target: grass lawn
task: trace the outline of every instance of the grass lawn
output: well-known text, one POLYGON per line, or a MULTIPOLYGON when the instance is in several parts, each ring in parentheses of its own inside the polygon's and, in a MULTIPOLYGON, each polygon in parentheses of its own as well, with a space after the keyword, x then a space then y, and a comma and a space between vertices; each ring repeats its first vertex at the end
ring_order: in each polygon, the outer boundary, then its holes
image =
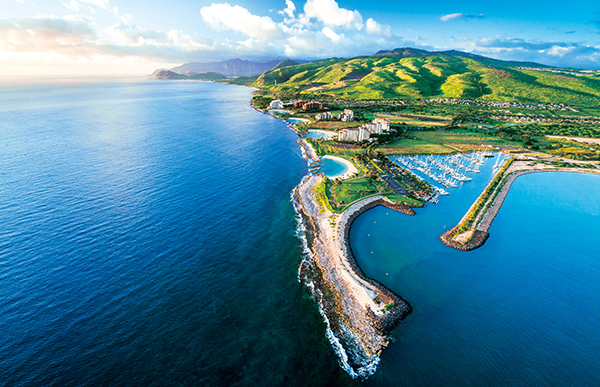
POLYGON ((445 154, 477 150, 482 148, 482 144, 503 145, 503 141, 492 140, 493 137, 481 138, 468 135, 463 135, 449 131, 408 131, 409 139, 401 139, 382 145, 376 149, 388 155, 428 154, 445 154))
POLYGON ((415 199, 405 197, 405 196, 400 195, 392 193, 388 194, 384 194, 385 197, 394 202, 399 203, 403 203, 409 205, 421 206, 423 203, 415 199))
POLYGON ((451 124, 452 120, 451 118, 442 117, 436 116, 423 116, 424 119, 420 119, 417 117, 405 117, 393 115, 383 114, 376 114, 377 117, 382 118, 388 118, 390 121, 390 123, 403 123, 409 126, 428 127, 438 127, 445 126, 451 124), (443 121, 429 121, 425 119, 430 118, 443 121))
POLYGON ((336 204, 341 207, 345 206, 364 196, 377 193, 378 191, 374 184, 369 181, 366 177, 356 179, 347 181, 336 185, 331 188, 336 204))

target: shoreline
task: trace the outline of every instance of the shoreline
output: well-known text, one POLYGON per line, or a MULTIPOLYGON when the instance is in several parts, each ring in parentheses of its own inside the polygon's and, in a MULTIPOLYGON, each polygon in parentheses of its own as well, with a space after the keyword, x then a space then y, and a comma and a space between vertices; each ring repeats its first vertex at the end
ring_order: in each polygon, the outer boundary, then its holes
POLYGON ((346 167, 346 171, 341 174, 334 176, 327 176, 331 179, 340 179, 344 180, 349 178, 353 176, 354 174, 358 173, 358 169, 354 165, 353 163, 346 159, 341 157, 333 156, 329 155, 321 156, 321 159, 327 159, 332 160, 336 162, 344 164, 346 167))
POLYGON ((600 175, 600 169, 568 168, 564 167, 560 168, 555 167, 532 164, 526 161, 517 161, 505 171, 498 185, 493 192, 494 196, 485 203, 485 207, 476 214, 474 224, 468 231, 456 236, 456 232, 476 204, 485 193, 485 190, 475 201, 462 218, 457 225, 442 234, 439 239, 448 246, 463 251, 470 251, 483 246, 489 237, 489 230, 502 205, 508 194, 513 183, 518 177, 532 173, 553 172, 579 173, 600 175), (461 236, 464 241, 460 240, 461 236))
MULTIPOLYGON (((393 203, 381 196, 368 198, 354 204, 341 214, 333 214, 319 205, 313 191, 314 187, 323 179, 323 174, 306 176, 293 192, 294 206, 301 219, 305 234, 305 257, 299 266, 299 279, 305 284, 316 300, 327 327, 327 336, 337 355, 341 367, 354 379, 364 379, 375 372, 381 352, 390 342, 389 334, 412 310, 410 304, 380 283, 366 277, 358 265, 350 247, 349 234, 353 221, 361 214, 377 206, 382 205, 403 213, 414 215, 414 210, 406 205, 393 203)), ((306 141, 299 139, 305 158, 316 160, 315 152, 306 141)))

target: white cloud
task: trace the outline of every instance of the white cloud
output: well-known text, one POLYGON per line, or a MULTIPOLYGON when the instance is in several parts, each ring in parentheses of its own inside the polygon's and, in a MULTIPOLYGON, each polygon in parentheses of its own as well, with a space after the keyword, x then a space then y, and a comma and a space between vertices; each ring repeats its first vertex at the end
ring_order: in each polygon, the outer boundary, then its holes
POLYGON ((304 7, 305 16, 308 18, 314 18, 322 22, 325 26, 334 27, 343 27, 349 29, 361 29, 363 26, 363 22, 361 14, 357 11, 353 11, 339 7, 338 3, 334 0, 308 0, 304 7))
POLYGON ((294 13, 296 10, 295 4, 290 0, 286 0, 285 3, 286 3, 286 7, 283 11, 279 11, 280 14, 286 16, 287 16, 290 18, 294 18, 294 13))
POLYGON ((105 9, 109 9, 109 6, 110 0, 78 0, 83 3, 87 3, 105 9))
POLYGON ((80 4, 75 0, 70 0, 72 1, 68 2, 63 1, 62 4, 68 9, 72 11, 78 11, 80 6, 80 4))
POLYGON ((331 28, 327 27, 325 27, 322 29, 322 33, 334 43, 338 43, 341 39, 343 36, 342 34, 341 36, 334 32, 331 28))
POLYGON ((454 13, 450 13, 452 14, 447 14, 440 17, 440 20, 445 22, 447 21, 454 20, 475 19, 484 19, 486 15, 482 14, 473 15, 475 14, 454 13))
POLYGON ((214 3, 209 6, 204 7, 200 11, 203 19, 214 29, 219 30, 232 30, 240 32, 254 38, 258 38, 266 41, 277 40, 283 37, 280 30, 275 22, 269 17, 264 17, 253 15, 246 9, 238 5, 232 6, 227 3, 214 3))
POLYGON ((366 22, 365 26, 366 28, 365 29, 368 34, 375 35, 382 35, 387 37, 391 37, 392 33, 391 32, 391 27, 388 25, 383 25, 371 18, 369 18, 366 22))
POLYGON ((500 59, 522 61, 532 61, 548 65, 563 67, 592 68, 597 68, 600 60, 600 46, 592 46, 579 43, 555 41, 530 41, 518 38, 484 38, 474 41, 464 41, 459 44, 473 52, 484 55, 491 55, 500 59))
POLYGON ((440 20, 444 21, 448 21, 454 19, 463 18, 464 16, 464 14, 460 13, 453 13, 451 14, 447 14, 440 17, 440 20))

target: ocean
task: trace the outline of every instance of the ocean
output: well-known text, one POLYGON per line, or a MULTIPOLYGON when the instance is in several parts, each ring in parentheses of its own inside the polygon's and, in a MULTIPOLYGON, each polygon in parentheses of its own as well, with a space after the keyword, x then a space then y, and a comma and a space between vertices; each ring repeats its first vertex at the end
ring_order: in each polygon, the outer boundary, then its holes
MULTIPOLYGON (((117 78, 87 80, 75 78, 0 83, 0 386, 188 385, 356 385, 339 366, 317 307, 298 279, 298 266, 304 255, 290 193, 308 171, 294 132, 284 122, 249 108, 252 89, 211 83, 117 78)), ((383 353, 379 368, 366 385, 598 385, 600 273, 600 258, 597 247, 600 176, 548 173, 518 177, 490 231, 491 236, 482 248, 466 254, 447 247, 437 239, 444 230, 455 225, 492 176, 491 159, 474 178, 411 217, 378 207, 357 218, 351 234, 351 243, 364 272, 388 286, 410 302, 414 312, 393 333, 394 341, 383 353)))
POLYGON ((353 382, 340 367, 326 337, 325 328, 316 305, 298 280, 298 267, 303 255, 297 235, 297 219, 291 203, 291 192, 308 170, 294 134, 284 122, 250 109, 251 88, 199 82, 153 81, 142 79, 108 79, 84 80, 76 78, 33 82, 3 82, 0 89, 0 385, 14 386, 183 385, 266 385, 349 384, 353 382))

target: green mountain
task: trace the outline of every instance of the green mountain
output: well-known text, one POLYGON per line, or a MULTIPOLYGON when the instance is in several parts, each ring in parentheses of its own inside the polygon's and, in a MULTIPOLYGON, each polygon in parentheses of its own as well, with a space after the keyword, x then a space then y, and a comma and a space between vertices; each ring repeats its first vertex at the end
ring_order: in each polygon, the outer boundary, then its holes
POLYGON ((335 98, 358 99, 378 99, 399 98, 406 99, 429 98, 459 98, 495 101, 515 101, 531 103, 558 103, 596 105, 600 102, 600 78, 550 72, 551 67, 529 62, 508 62, 457 51, 432 52, 409 48, 402 48, 389 51, 382 51, 374 55, 347 59, 335 58, 269 70, 258 78, 254 86, 265 89, 271 94, 297 93, 309 95, 327 95, 335 98))

